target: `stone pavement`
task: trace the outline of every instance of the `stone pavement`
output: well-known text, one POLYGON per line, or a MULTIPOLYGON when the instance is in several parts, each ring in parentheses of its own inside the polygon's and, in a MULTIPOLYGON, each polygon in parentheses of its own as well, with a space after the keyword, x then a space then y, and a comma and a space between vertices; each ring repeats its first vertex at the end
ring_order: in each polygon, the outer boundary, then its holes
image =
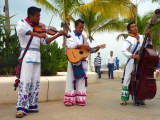
MULTIPOLYGON (((120 103, 121 88, 121 84, 119 79, 107 79, 107 75, 102 75, 102 79, 98 79, 98 82, 94 84, 89 84, 88 88, 87 89, 87 102, 86 106, 80 106, 74 105, 76 106, 67 107, 63 105, 63 101, 54 101, 39 103, 39 108, 40 112, 38 113, 29 113, 21 119, 26 120, 160 120, 160 81, 157 81, 157 93, 154 99, 150 100, 146 100, 146 105, 144 106, 135 106, 133 105, 131 100, 129 100, 127 106, 122 106, 118 103, 120 103)), ((15 105, 11 104, 5 104, 7 105, 2 104, 4 105, 0 105, 0 120, 15 120, 20 118, 15 118, 15 105)))

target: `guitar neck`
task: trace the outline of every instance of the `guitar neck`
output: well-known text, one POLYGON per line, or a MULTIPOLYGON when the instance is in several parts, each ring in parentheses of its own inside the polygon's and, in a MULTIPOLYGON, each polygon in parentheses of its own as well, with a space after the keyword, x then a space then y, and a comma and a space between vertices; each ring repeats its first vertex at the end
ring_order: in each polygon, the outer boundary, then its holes
MULTIPOLYGON (((90 48, 89 52, 90 52, 96 49, 98 46, 94 47, 90 48)), ((106 45, 104 44, 100 45, 99 46, 102 50, 103 47, 104 49, 106 45)))
POLYGON ((90 52, 96 49, 98 47, 94 47, 90 48, 89 52, 90 52))

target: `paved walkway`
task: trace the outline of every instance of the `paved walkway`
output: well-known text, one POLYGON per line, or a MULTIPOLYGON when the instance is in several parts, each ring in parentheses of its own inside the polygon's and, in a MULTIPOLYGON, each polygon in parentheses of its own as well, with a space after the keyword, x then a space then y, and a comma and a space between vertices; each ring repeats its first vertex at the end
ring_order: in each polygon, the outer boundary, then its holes
MULTIPOLYGON (((129 100, 127 106, 122 106, 118 103, 120 103, 121 88, 121 84, 119 79, 115 79, 113 80, 109 79, 108 80, 106 75, 102 75, 102 79, 99 79, 97 83, 95 84, 90 84, 87 90, 87 102, 86 106, 80 106, 74 105, 76 106, 67 107, 63 105, 63 101, 53 101, 41 103, 39 103, 39 108, 40 112, 38 113, 31 113, 24 117, 23 120, 160 120, 160 81, 157 81, 157 93, 154 99, 150 100, 146 100, 146 105, 144 106, 135 106, 133 105, 131 100, 129 100)), ((11 104, 10 105, 6 104, 8 105, 0 105, 0 120, 16 120, 15 115, 15 105, 11 104)))

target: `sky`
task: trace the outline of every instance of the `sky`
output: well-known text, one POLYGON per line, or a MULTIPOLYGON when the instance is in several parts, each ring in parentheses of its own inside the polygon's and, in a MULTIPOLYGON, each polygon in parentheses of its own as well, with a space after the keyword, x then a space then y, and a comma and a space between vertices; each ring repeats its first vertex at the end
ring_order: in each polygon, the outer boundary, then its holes
MULTIPOLYGON (((112 51, 114 52, 113 56, 118 57, 120 61, 120 65, 126 63, 127 59, 121 52, 122 46, 124 41, 120 40, 121 41, 116 41, 116 37, 121 33, 116 32, 112 32, 108 33, 109 32, 105 32, 103 33, 98 33, 94 34, 94 40, 92 44, 93 48, 94 47, 101 44, 106 44, 106 48, 99 51, 101 54, 102 60, 102 64, 105 64, 106 60, 109 55, 110 51, 112 51)), ((26 18, 27 14, 27 11, 28 7, 33 6, 40 7, 33 1, 35 0, 9 0, 9 6, 10 16, 17 14, 11 20, 11 24, 17 24, 18 21, 23 19, 26 18)), ((45 9, 42 9, 40 22, 44 23, 47 27, 48 26, 52 16, 53 14, 53 18, 51 22, 51 26, 53 26, 57 28, 57 30, 58 30, 62 29, 60 27, 61 21, 58 16, 54 15, 55 14, 45 12, 45 9)), ((144 0, 147 2, 140 2, 139 6, 138 7, 138 12, 141 16, 142 15, 147 12, 153 10, 153 11, 158 8, 159 8, 160 5, 156 3, 152 3, 148 0, 149 1, 144 0)), ((3 9, 3 5, 4 7, 5 0, 0 0, 0 14, 4 14, 3 9)), ((59 37, 56 41, 58 42, 60 48, 61 46, 62 48, 63 37, 59 37)), ((97 53, 93 53, 91 58, 91 62, 93 65, 93 61, 94 59, 97 55, 97 53)), ((91 2, 93 0, 84 0, 85 3, 91 2)), ((71 26, 71 30, 74 30, 74 27, 72 23, 71 26)), ((130 0, 134 3, 136 3, 136 0, 130 0)), ((141 0, 137 0, 138 3, 141 0)))

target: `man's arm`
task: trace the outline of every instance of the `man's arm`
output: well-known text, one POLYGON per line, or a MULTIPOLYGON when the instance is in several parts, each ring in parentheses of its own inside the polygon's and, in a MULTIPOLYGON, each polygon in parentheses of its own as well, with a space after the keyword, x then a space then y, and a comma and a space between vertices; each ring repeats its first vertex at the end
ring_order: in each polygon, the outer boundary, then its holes
POLYGON ((149 28, 146 32, 148 40, 149 41, 151 41, 150 36, 150 30, 149 28))
POLYGON ((97 45, 96 49, 91 52, 92 53, 97 53, 95 52, 99 51, 100 47, 98 46, 97 45))
MULTIPOLYGON (((52 37, 46 39, 46 42, 47 44, 51 42, 60 36, 64 35, 65 34, 64 31, 60 30, 62 31, 60 31, 55 35, 52 37)), ((46 33, 35 33, 30 31, 26 34, 28 35, 37 36, 35 37, 42 38, 46 38, 46 33)))
POLYGON ((94 66, 96 66, 96 57, 94 60, 94 66))
POLYGON ((124 41, 126 42, 124 42, 122 47, 122 51, 121 51, 123 55, 124 55, 128 58, 132 58, 133 54, 127 50, 129 49, 129 48, 132 43, 130 41, 126 40, 124 41))
POLYGON ((78 49, 82 47, 85 47, 88 51, 90 48, 90 46, 85 44, 81 44, 77 45, 77 47, 78 49))
POLYGON ((51 42, 57 38, 63 35, 65 35, 65 32, 61 30, 57 33, 57 34, 52 37, 46 39, 46 43, 50 43, 51 42))
POLYGON ((29 35, 34 36, 40 38, 45 38, 46 36, 46 34, 44 33, 39 33, 41 34, 29 31, 26 35, 29 35))

